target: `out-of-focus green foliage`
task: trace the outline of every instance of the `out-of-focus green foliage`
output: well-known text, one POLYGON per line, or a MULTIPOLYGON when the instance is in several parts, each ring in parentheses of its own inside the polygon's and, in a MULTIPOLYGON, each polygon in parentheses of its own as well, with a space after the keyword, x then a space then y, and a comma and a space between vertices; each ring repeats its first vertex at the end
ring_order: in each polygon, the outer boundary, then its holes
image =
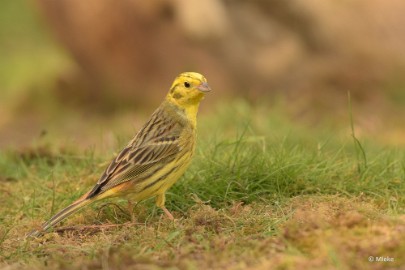
POLYGON ((0 4, 0 50, 1 54, 0 69, 0 104, 5 104, 22 92, 35 86, 40 86, 53 81, 56 75, 68 67, 70 61, 66 54, 50 35, 45 24, 41 19, 34 4, 30 1, 18 0, 4 1, 0 4))

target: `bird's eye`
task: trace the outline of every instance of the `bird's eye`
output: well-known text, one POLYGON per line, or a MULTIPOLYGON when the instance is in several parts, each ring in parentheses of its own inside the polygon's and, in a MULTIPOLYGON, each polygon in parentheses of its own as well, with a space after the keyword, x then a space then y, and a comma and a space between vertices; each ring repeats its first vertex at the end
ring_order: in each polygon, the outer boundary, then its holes
POLYGON ((184 82, 184 86, 187 88, 191 88, 189 87, 191 86, 189 82, 184 82))

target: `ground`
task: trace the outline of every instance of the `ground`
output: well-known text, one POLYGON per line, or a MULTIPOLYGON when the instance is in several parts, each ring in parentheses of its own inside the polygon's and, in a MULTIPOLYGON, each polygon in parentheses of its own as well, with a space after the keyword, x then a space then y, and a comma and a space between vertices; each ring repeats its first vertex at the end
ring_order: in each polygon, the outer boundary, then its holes
MULTIPOLYGON (((90 58, 61 46, 49 32, 50 26, 28 1, 4 1, 0 14, 0 45, 3 51, 0 67, 0 269, 313 269, 405 269, 405 151, 403 59, 402 24, 401 1, 393 5, 365 2, 355 6, 330 3, 325 5, 312 4, 320 18, 313 33, 325 40, 328 50, 314 50, 304 59, 290 35, 278 35, 288 43, 276 42, 285 54, 265 49, 266 55, 241 54, 238 50, 223 50, 209 58, 199 53, 191 66, 184 63, 184 47, 180 46, 167 55, 176 61, 161 60, 162 46, 169 46, 166 42, 155 42, 143 62, 126 56, 119 58, 141 68, 141 73, 130 72, 125 77, 116 65, 98 61, 115 55, 110 48, 94 59, 95 67, 113 71, 128 84, 127 91, 142 93, 136 101, 119 98, 120 87, 107 86, 100 82, 90 87, 82 60, 90 58), (41 237, 26 238, 27 234, 91 188, 115 154, 123 147, 157 106, 166 88, 155 85, 169 86, 173 71, 171 64, 185 70, 195 67, 199 70, 206 66, 213 91, 203 102, 198 121, 198 141, 196 154, 189 171, 168 191, 166 207, 175 215, 175 221, 168 220, 152 200, 139 203, 131 212, 125 197, 95 203, 70 217, 41 237), (260 75, 270 82, 259 86, 255 70, 248 64, 257 57, 267 70, 260 75), (143 68, 155 60, 162 64, 158 70, 143 68), (228 65, 218 56, 230 51, 228 65), (148 85, 152 91, 137 86, 133 82, 148 85), (347 97, 348 90, 352 93, 351 111, 347 97), (146 103, 146 91, 155 97, 146 103), (299 68, 289 65, 298 59, 299 68), (216 69, 212 62, 222 65, 216 69)), ((245 36, 233 35, 244 43, 225 42, 224 45, 245 50, 245 36)), ((101 42, 90 40, 81 45, 106 46, 101 42)), ((148 29, 147 34, 154 39, 162 36, 148 29)), ((115 31, 94 21, 100 30, 115 31)), ((254 37, 251 27, 247 27, 247 35, 254 37)), ((135 37, 122 32, 122 38, 135 37)), ((129 48, 130 53, 144 52, 129 48)), ((187 46, 189 54, 196 52, 187 46)), ((115 52, 124 53, 120 46, 115 52)), ((93 9, 82 9, 94 14, 93 9)))
POLYGON ((404 146, 400 144, 382 143, 367 136, 352 138, 349 119, 346 127, 330 127, 320 124, 314 128, 304 123, 290 122, 279 109, 258 105, 252 106, 242 101, 235 101, 226 105, 218 106, 200 116, 198 146, 194 162, 183 178, 169 191, 167 205, 177 219, 173 222, 167 219, 151 200, 138 204, 131 214, 126 199, 119 198, 94 204, 64 221, 50 232, 39 238, 25 238, 26 234, 92 187, 111 158, 139 126, 142 119, 131 125, 124 125, 131 117, 116 118, 93 121, 87 125, 87 132, 79 132, 80 139, 69 132, 70 127, 57 129, 52 126, 34 142, 12 147, 0 154, 0 186, 3 196, 0 208, 0 253, 1 267, 5 269, 42 269, 50 267, 54 269, 126 269, 130 267, 138 269, 295 269, 300 268, 323 269, 396 269, 404 266, 405 240, 404 196, 405 192, 404 146), (98 126, 107 123, 111 130, 98 126))

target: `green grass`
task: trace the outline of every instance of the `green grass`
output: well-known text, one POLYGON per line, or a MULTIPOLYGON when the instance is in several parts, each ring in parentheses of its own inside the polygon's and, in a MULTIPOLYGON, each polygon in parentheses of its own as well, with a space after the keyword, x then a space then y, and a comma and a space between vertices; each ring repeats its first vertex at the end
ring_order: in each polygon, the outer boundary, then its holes
MULTIPOLYGON (((129 269, 202 269, 392 269, 404 265, 405 237, 405 147, 374 140, 372 134, 360 136, 355 124, 351 131, 350 119, 314 125, 307 122, 293 121, 284 116, 286 104, 281 104, 270 110, 268 104, 251 106, 242 101, 224 102, 229 105, 209 109, 210 113, 199 117, 199 135, 197 153, 192 165, 183 178, 168 192, 167 206, 178 220, 173 223, 164 218, 152 199, 141 203, 133 210, 136 220, 132 221, 124 200, 119 198, 97 203, 70 217, 51 232, 38 239, 24 239, 27 233, 91 188, 119 147, 104 144, 104 133, 114 132, 118 146, 123 146, 132 135, 128 116, 102 119, 93 116, 84 123, 80 112, 73 112, 54 103, 54 98, 49 93, 52 81, 67 72, 73 66, 72 62, 50 36, 30 0, 2 1, 0 11, 0 48, 3 52, 0 63, 0 112, 0 119, 14 121, 12 108, 30 109, 25 115, 37 114, 48 133, 32 142, 0 151, 0 269, 129 269), (386 256, 394 258, 394 262, 368 262, 369 256, 386 256), (76 135, 85 141, 94 141, 94 146, 82 148, 84 144, 69 140, 76 135)), ((390 99, 400 107, 404 99, 401 84, 401 76, 387 87, 390 99)), ((390 130, 383 130, 384 135, 390 135, 390 130)))
MULTIPOLYGON (((50 233, 38 239, 24 239, 25 234, 85 192, 94 184, 111 158, 111 150, 97 155, 95 150, 63 145, 52 136, 43 141, 39 140, 28 148, 7 150, 0 153, 0 189, 2 196, 0 207, 0 266, 11 265, 18 268, 121 268, 128 267, 196 269, 200 267, 242 269, 247 267, 260 268, 294 269, 303 267, 320 268, 350 268, 395 267, 404 263, 405 237, 399 232, 405 228, 405 148, 377 144, 366 137, 358 139, 367 158, 367 166, 360 166, 356 147, 350 135, 350 123, 344 128, 309 128, 304 124, 293 123, 283 116, 281 108, 270 110, 263 106, 252 107, 241 101, 216 109, 214 113, 200 117, 198 150, 192 165, 183 178, 168 192, 167 206, 178 219, 174 224, 164 218, 152 199, 138 204, 134 211, 137 223, 131 225, 131 214, 127 211, 125 199, 114 199, 94 204, 68 219, 57 228, 76 227, 69 230, 50 233), (370 265, 366 258, 370 256, 392 256, 396 262, 370 265), (84 226, 119 224, 118 226, 96 228, 84 226)), ((126 144, 119 135, 120 145, 126 144)))

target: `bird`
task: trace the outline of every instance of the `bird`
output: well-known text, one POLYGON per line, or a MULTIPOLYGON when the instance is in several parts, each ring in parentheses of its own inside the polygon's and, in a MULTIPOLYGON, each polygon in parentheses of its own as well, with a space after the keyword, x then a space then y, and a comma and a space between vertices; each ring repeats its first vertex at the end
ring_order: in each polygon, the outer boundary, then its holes
POLYGON ((184 72, 176 77, 164 100, 133 138, 117 155, 111 162, 93 187, 78 199, 54 215, 46 222, 42 224, 41 228, 30 233, 29 236, 37 237, 43 234, 48 230, 69 216, 75 213, 84 207, 92 203, 103 199, 115 197, 130 197, 130 200, 138 202, 155 196, 157 206, 162 209, 169 219, 174 220, 173 216, 165 206, 165 193, 183 174, 189 166, 195 151, 196 139, 197 114, 200 102, 204 99, 205 93, 212 91, 204 76, 196 72, 184 72))

